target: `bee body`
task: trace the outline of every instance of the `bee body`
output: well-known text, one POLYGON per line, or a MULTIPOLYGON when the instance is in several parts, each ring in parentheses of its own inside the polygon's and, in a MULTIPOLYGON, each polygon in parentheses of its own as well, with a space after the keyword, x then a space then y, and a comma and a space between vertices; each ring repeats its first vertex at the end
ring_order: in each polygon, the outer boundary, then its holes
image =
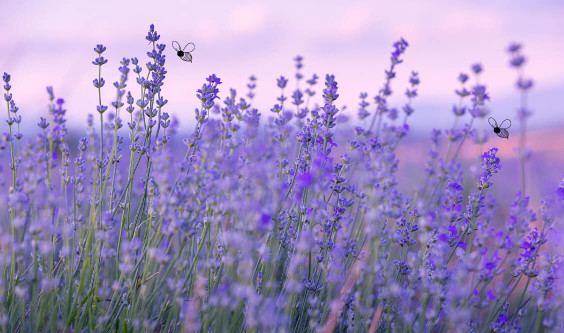
POLYGON ((173 41, 172 44, 173 48, 178 52, 176 53, 179 58, 187 62, 192 62, 192 56, 190 52, 193 52, 195 49, 195 44, 191 42, 187 44, 184 48, 181 48, 179 43, 177 41, 173 41), (192 45, 193 46, 192 50, 188 51, 185 50, 188 45, 192 45))
POLYGON ((511 122, 509 119, 505 119, 500 125, 498 125, 495 119, 491 117, 487 119, 489 123, 492 127, 495 134, 502 138, 504 138, 508 139, 509 135, 509 133, 507 129, 511 127, 511 122), (510 124, 506 127, 505 128, 504 124, 507 120, 510 124))

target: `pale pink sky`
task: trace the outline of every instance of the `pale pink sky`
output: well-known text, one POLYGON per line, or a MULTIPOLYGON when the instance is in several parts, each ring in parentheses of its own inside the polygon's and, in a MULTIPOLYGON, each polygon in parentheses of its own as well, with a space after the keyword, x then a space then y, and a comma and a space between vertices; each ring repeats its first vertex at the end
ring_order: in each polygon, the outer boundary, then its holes
MULTIPOLYGON (((154 23, 163 43, 167 43, 167 71, 164 94, 169 101, 165 111, 179 115, 182 120, 191 120, 197 103, 195 93, 207 75, 214 73, 222 78, 221 97, 232 87, 244 95, 249 75, 254 74, 259 78, 255 105, 266 115, 279 94, 275 79, 281 75, 294 79, 294 57, 299 54, 305 57, 303 73, 308 79, 314 71, 322 78, 328 73, 335 74, 340 88, 340 102, 356 115, 359 91, 368 91, 371 101, 383 82, 383 70, 388 66, 391 44, 401 36, 410 43, 393 87, 399 97, 391 100, 400 106, 410 70, 419 70, 421 81, 420 96, 414 103, 416 110, 412 123, 424 129, 434 126, 446 126, 452 123, 451 105, 457 101, 453 91, 457 86, 456 77, 460 71, 468 72, 472 63, 481 62, 486 70, 480 80, 489 87, 494 115, 499 118, 514 118, 518 100, 514 87, 516 74, 508 67, 507 45, 513 41, 522 42, 528 59, 524 72, 533 78, 536 85, 529 100, 536 116, 531 119, 532 126, 541 127, 564 123, 564 57, 564 1, 498 1, 256 1, 171 1, 161 4, 145 1, 2 1, 0 8, 4 15, 0 23, 0 70, 11 73, 14 98, 20 107, 25 122, 37 119, 46 109, 47 96, 44 86, 53 85, 57 96, 66 99, 70 125, 83 125, 87 113, 96 113, 97 93, 91 82, 98 72, 91 62, 95 54, 92 49, 99 42, 108 47, 104 56, 110 60, 102 69, 107 83, 103 90, 103 102, 107 104, 115 97, 115 90, 111 84, 119 78, 118 68, 120 58, 136 56, 145 64, 148 47, 144 38, 150 24, 154 23), (194 63, 184 63, 174 55, 170 46, 173 39, 182 43, 195 42, 194 63)), ((132 80, 128 87, 137 92, 137 84, 132 80)), ((290 80, 289 87, 294 88, 296 83, 290 80)))

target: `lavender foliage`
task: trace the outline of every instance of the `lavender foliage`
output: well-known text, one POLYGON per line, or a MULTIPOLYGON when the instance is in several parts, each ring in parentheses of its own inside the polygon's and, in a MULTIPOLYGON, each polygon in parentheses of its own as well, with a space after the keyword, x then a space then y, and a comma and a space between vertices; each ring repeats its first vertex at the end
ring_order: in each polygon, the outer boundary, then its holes
MULTIPOLYGON (((2 203, 0 230, 0 331, 133 332, 520 332, 563 331, 563 297, 555 292, 562 259, 549 246, 556 241, 555 226, 563 220, 564 181, 543 202, 539 213, 531 205, 524 182, 504 220, 497 212, 502 209, 490 191, 496 184, 496 174, 504 172, 496 146, 483 151, 475 178, 464 180, 460 149, 473 134, 472 121, 485 116, 489 93, 482 82, 468 88, 469 75, 459 74, 453 128, 433 131, 423 177, 408 194, 398 188, 398 148, 410 129, 407 118, 415 112, 420 75, 412 70, 402 106, 404 122, 393 122, 399 112, 389 105, 392 83, 409 43, 402 39, 392 45, 391 62, 370 112, 367 92, 359 93, 358 126, 350 125, 340 102, 337 78, 327 73, 322 91, 315 91, 319 75, 303 82, 304 58, 296 56, 295 89, 285 95, 292 76, 281 76, 275 81, 281 92, 270 112, 260 112, 253 105, 257 78, 251 75, 244 98, 234 89, 225 89, 216 74, 210 75, 196 92, 195 129, 177 146, 179 123, 167 110, 164 87, 167 75, 165 45, 152 24, 145 39, 150 42, 145 67, 138 58, 121 59, 109 108, 101 102, 110 98, 102 74, 111 76, 101 43, 94 48, 99 76, 92 81, 100 101, 87 121, 88 130, 77 142, 68 136, 65 102, 48 86, 48 112, 38 120, 36 136, 20 133, 21 114, 11 93, 10 74, 3 74, 7 118, 2 143, 2 203), (461 129, 457 122, 468 121, 461 129)), ((525 60, 519 44, 510 45, 510 65, 520 72, 516 88, 525 95, 533 84, 521 74, 525 60)), ((522 124, 531 115, 525 104, 518 111, 522 124)), ((520 168, 525 169, 525 141, 520 142, 520 168)), ((484 70, 479 63, 470 67, 476 76, 484 70)))

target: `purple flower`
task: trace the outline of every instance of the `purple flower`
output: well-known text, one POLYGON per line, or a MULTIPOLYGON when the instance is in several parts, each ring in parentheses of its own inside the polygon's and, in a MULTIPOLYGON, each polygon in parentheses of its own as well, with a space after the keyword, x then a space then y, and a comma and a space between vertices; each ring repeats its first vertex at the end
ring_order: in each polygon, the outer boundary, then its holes
POLYGON ((108 60, 101 56, 97 57, 94 61, 92 61, 93 64, 97 66, 101 66, 107 63, 108 60))
POLYGON ((313 74, 312 78, 306 81, 306 83, 307 83, 311 86, 315 85, 316 84, 318 79, 320 79, 318 78, 320 77, 315 74, 313 74))
POLYGON ((252 74, 249 78, 249 82, 247 85, 249 91, 246 96, 252 101, 255 95, 254 92, 255 87, 256 89, 256 77, 253 75, 252 74))
POLYGON ((338 90, 337 81, 336 83, 334 75, 331 75, 327 74, 326 76, 326 80, 325 84, 326 88, 323 91, 323 98, 326 104, 330 104, 334 101, 339 97, 339 94, 337 94, 338 90))
MULTIPOLYGON (((281 76, 275 83, 282 90, 266 120, 253 104, 257 77, 246 80, 247 97, 238 97, 235 88, 219 99, 220 77, 209 75, 197 91, 196 126, 184 142, 188 147, 182 152, 176 144, 179 128, 177 119, 164 110, 165 45, 156 43, 160 37, 152 25, 146 38, 151 44, 146 65, 135 58, 121 59, 112 110, 99 103, 100 124, 92 114, 87 115, 87 131, 72 150, 72 138, 67 137, 65 101, 48 88, 48 114, 40 118, 36 137, 24 142, 18 128, 26 128, 12 95, 9 74, 3 76, 9 126, 0 138, 0 154, 9 170, 0 170, 4 196, 0 229, 0 289, 7 316, 0 315, 0 325, 12 328, 11 319, 21 320, 21 328, 41 326, 41 319, 51 327, 71 327, 78 332, 95 326, 104 332, 125 324, 133 330, 174 330, 200 328, 215 331, 230 327, 238 331, 356 331, 360 330, 467 331, 515 332, 536 327, 558 332, 562 324, 557 310, 564 304, 558 293, 561 258, 554 254, 564 202, 564 179, 541 204, 539 226, 533 200, 519 192, 509 210, 493 198, 493 175, 501 170, 498 148, 487 147, 477 168, 470 159, 455 159, 469 136, 476 137, 471 124, 458 122, 445 132, 434 128, 422 176, 401 163, 398 156, 417 157, 409 142, 402 147, 400 141, 410 127, 391 123, 402 107, 406 117, 412 114, 420 83, 418 72, 410 72, 405 102, 393 107, 391 80, 402 75, 397 68, 408 45, 403 38, 394 43, 389 67, 374 102, 374 112, 368 113, 368 92, 359 93, 358 112, 361 121, 374 114, 369 128, 341 124, 348 117, 345 105, 336 104, 341 92, 334 75, 326 75, 321 98, 313 98, 318 76, 314 75, 301 90, 303 57, 295 57, 296 89, 283 96, 289 80, 281 76), (127 77, 133 71, 137 87, 128 92, 127 77), (475 188, 466 188, 468 170, 475 176, 475 188), (73 313, 77 300, 92 311, 73 313), (287 99, 297 108, 290 112, 287 99), (127 122, 130 131, 119 130, 127 122), (37 310, 27 317, 26 309, 37 310)), ((459 74, 455 116, 481 117, 487 113, 488 91, 484 85, 468 86, 468 74, 459 74)), ((521 67, 520 45, 509 48, 512 64, 521 67)), ((98 45, 95 64, 102 67, 105 47, 98 45)), ((526 94, 531 84, 521 75, 520 93, 526 94)), ((502 196, 512 189, 510 182, 499 187, 502 196)), ((98 75, 93 83, 99 90, 106 82, 98 75)), ((522 104, 520 114, 524 120, 531 112, 522 104)), ((529 154, 523 147, 518 152, 523 159, 529 154)))
POLYGON ((480 63, 476 63, 471 66, 472 71, 473 71, 476 75, 481 73, 483 70, 483 68, 481 64, 480 63))
POLYGON ((533 81, 529 79, 525 79, 519 78, 516 84, 517 88, 523 91, 526 91, 532 88, 533 84, 533 81))
POLYGON ((411 74, 409 81, 412 86, 416 86, 420 84, 420 80, 418 74, 418 72, 412 71, 411 74))
POLYGON ((452 112, 457 116, 462 116, 464 115, 466 111, 466 107, 461 107, 454 105, 453 104, 452 112))
POLYGON ((394 260, 394 264, 396 269, 400 275, 409 275, 412 271, 406 261, 404 260, 398 261, 400 260, 394 260))
POLYGON ((486 87, 483 85, 478 85, 474 86, 471 93, 473 97, 471 98, 472 103, 476 106, 483 106, 485 102, 489 100, 489 96, 486 91, 486 87))
POLYGON ((106 47, 101 44, 97 44, 97 45, 94 49, 95 52, 99 55, 101 55, 106 49, 106 47))
POLYGON ((49 126, 49 124, 46 119, 47 118, 40 117, 40 121, 37 125, 42 129, 44 130, 45 129, 49 126))
POLYGON ((370 114, 367 109, 370 103, 366 102, 367 95, 368 96, 366 92, 361 92, 363 93, 360 93, 361 102, 359 104, 360 108, 358 112, 358 116, 360 120, 362 120, 368 117, 370 114))
POLYGON ((155 42, 159 40, 160 39, 160 35, 158 35, 154 28, 154 24, 151 24, 150 27, 148 34, 148 35, 144 38, 150 42, 155 42))
POLYGON ((481 266, 480 264, 481 269, 479 274, 480 280, 486 282, 492 280, 495 276, 494 274, 498 264, 502 259, 498 254, 497 250, 492 253, 491 258, 487 256, 488 251, 488 247, 486 246, 483 251, 480 252, 481 258, 481 266))
POLYGON ((409 44, 402 38, 398 41, 396 41, 393 45, 394 49, 391 55, 392 66, 393 66, 402 62, 401 58, 400 57, 405 51, 409 44))
POLYGON ((475 118, 483 118, 489 114, 489 112, 487 108, 482 106, 474 105, 473 107, 469 109, 469 113, 475 118))
POLYGON ((300 104, 304 103, 303 98, 303 93, 299 90, 295 90, 292 96, 293 102, 291 103, 297 106, 302 105, 300 104))
POLYGON ((489 181, 493 174, 498 172, 501 167, 500 163, 500 159, 495 155, 499 150, 495 147, 483 153, 482 158, 482 166, 484 171, 480 178, 479 184, 479 188, 486 188, 493 184, 489 181))
POLYGON ((556 191, 557 194, 560 199, 564 200, 564 187, 559 187, 556 191))
POLYGON ((220 78, 216 77, 214 73, 205 80, 209 83, 203 85, 202 88, 197 90, 197 97, 202 103, 204 109, 208 110, 212 108, 214 104, 215 99, 220 98, 216 95, 219 93, 219 89, 217 87, 221 82, 220 78))
POLYGON ((520 248, 524 251, 519 255, 525 259, 530 260, 534 259, 531 256, 536 252, 539 247, 546 243, 547 239, 545 233, 539 233, 538 228, 531 231, 526 240, 524 240, 520 248))
POLYGON ((96 88, 100 88, 104 86, 105 84, 105 80, 102 78, 101 77, 99 81, 96 77, 93 81, 93 83, 96 88))
POLYGON ((103 114, 107 109, 108 107, 109 106, 99 105, 96 107, 98 112, 103 114))
POLYGON ((463 87, 461 90, 455 90, 455 92, 459 97, 463 98, 470 95, 471 93, 467 89, 463 87))
POLYGON ((208 83, 218 85, 222 83, 220 78, 215 75, 214 73, 207 78, 206 79, 206 80, 208 83))
POLYGON ((279 88, 283 89, 285 88, 288 81, 288 79, 287 79, 282 76, 281 77, 277 79, 277 84, 279 88))
POLYGON ((304 188, 311 185, 313 181, 313 178, 311 173, 310 172, 306 172, 306 173, 301 174, 297 179, 304 188))
POLYGON ((296 67, 297 69, 301 69, 303 66, 302 62, 304 58, 299 55, 297 55, 294 59, 294 60, 296 63, 296 67))
POLYGON ((416 244, 416 240, 411 237, 411 233, 418 231, 418 225, 406 221, 404 217, 396 222, 398 226, 398 230, 396 232, 397 243, 400 247, 407 246, 412 246, 416 244))
POLYGON ((513 67, 518 68, 522 66, 525 62, 525 57, 521 55, 513 55, 511 59, 510 60, 510 65, 513 67))
POLYGON ((464 84, 469 78, 469 76, 468 75, 464 73, 460 73, 458 77, 458 81, 462 84, 464 84))
POLYGON ((519 51, 522 47, 522 45, 518 43, 511 43, 507 49, 508 52, 511 53, 515 53, 519 51))
POLYGON ((272 107, 270 111, 274 113, 278 113, 277 114, 282 110, 282 106, 278 104, 276 104, 272 107))

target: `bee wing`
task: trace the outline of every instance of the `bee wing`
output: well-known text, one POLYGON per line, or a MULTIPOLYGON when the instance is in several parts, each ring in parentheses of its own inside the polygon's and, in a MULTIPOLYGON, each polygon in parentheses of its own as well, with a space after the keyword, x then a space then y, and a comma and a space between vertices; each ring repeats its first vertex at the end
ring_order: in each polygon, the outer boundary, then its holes
POLYGON ((498 127, 497 123, 495 119, 491 117, 488 118, 488 123, 494 128, 498 127), (492 120, 493 122, 495 124, 492 124, 492 120))
POLYGON ((190 53, 186 52, 185 51, 184 57, 183 55, 182 59, 188 62, 192 62, 192 57, 190 53))
POLYGON ((195 50, 195 44, 191 42, 187 44, 186 45, 183 49, 184 52, 192 52, 195 50), (187 46, 191 44, 193 46, 192 50, 186 51, 185 51, 186 47, 189 47, 187 46))
POLYGON ((172 47, 177 51, 181 51, 181 49, 180 45, 177 41, 173 41, 172 43, 172 47), (177 46, 178 44, 178 47, 175 46, 175 42, 177 46))
POLYGON ((498 135, 499 137, 508 139, 509 135, 509 132, 505 129, 501 128, 503 129, 500 129, 500 133, 498 135))
POLYGON ((511 127, 511 120, 509 119, 505 119, 500 125, 499 127, 502 128, 507 129, 511 127), (507 120, 509 122, 509 126, 504 126, 504 124, 507 120))

